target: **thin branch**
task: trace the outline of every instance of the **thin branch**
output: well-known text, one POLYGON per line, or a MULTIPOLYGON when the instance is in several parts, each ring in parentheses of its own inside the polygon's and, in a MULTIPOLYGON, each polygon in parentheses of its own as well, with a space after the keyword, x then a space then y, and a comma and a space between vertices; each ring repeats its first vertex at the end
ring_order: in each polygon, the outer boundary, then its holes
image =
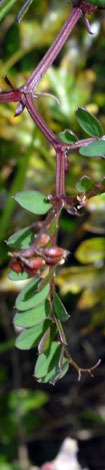
POLYGON ((29 78, 22 87, 21 86, 22 91, 30 90, 32 93, 36 87, 47 70, 51 65, 54 61, 57 56, 68 38, 71 32, 75 25, 78 21, 83 15, 83 13, 81 9, 76 7, 71 11, 69 16, 58 34, 55 40, 42 59, 29 78))

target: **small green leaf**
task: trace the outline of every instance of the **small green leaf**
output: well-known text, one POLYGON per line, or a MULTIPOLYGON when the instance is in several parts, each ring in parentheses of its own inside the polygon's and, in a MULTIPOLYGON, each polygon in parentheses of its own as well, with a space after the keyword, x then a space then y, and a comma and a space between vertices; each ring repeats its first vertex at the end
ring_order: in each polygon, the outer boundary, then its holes
POLYGON ((28 273, 25 272, 21 273, 16 273, 15 271, 11 270, 10 270, 8 274, 8 278, 13 281, 22 281, 32 278, 33 276, 28 274, 28 273))
POLYGON ((52 375, 59 371, 58 362, 59 364, 60 349, 61 347, 59 343, 57 342, 52 342, 51 346, 49 350, 47 350, 47 352, 40 354, 37 360, 35 368, 35 374, 36 378, 38 378, 45 377, 50 371, 52 374, 52 375))
POLYGON ((23 330, 18 337, 15 344, 18 349, 24 350, 28 350, 32 348, 33 347, 37 346, 42 335, 43 335, 50 323, 47 319, 46 321, 39 324, 31 328, 23 330))
POLYGON ((61 323, 59 319, 56 318, 56 324, 59 334, 60 340, 62 344, 67 345, 67 343, 64 331, 61 323))
POLYGON ((38 324, 42 322, 46 319, 48 315, 46 311, 46 302, 48 301, 43 301, 45 302, 40 303, 37 307, 32 309, 25 312, 20 313, 20 312, 15 315, 14 320, 14 324, 19 327, 30 327, 38 324))
POLYGON ((29 190, 31 191, 25 191, 17 193, 14 197, 15 200, 25 209, 33 213, 38 215, 42 215, 48 212, 51 208, 51 204, 48 202, 46 197, 41 193, 40 193, 37 191, 29 190))
POLYGON ((16 300, 16 308, 23 311, 28 310, 34 307, 37 307, 41 302, 47 298, 49 291, 49 284, 46 285, 41 291, 37 292, 34 291, 37 290, 39 281, 34 279, 24 288, 18 296, 16 300))
POLYGON ((89 191, 91 190, 93 186, 93 182, 90 177, 89 177, 85 175, 83 177, 82 176, 78 182, 77 181, 76 187, 77 191, 82 192, 89 191))
POLYGON ((69 367, 69 364, 66 358, 64 358, 64 364, 62 366, 62 371, 59 372, 58 375, 56 375, 50 378, 49 382, 53 385, 55 385, 58 381, 62 379, 68 371, 69 367))
POLYGON ((43 335, 40 341, 38 346, 38 350, 39 354, 43 353, 49 348, 51 339, 51 327, 49 326, 43 335))
POLYGON ((93 137, 102 137, 103 133, 103 131, 101 125, 97 119, 91 113, 86 110, 86 108, 80 107, 79 107, 75 113, 78 121, 82 129, 88 134, 93 137))
POLYGON ((16 232, 16 233, 9 237, 8 241, 6 242, 11 248, 16 249, 27 249, 29 248, 31 244, 34 239, 35 234, 31 232, 31 231, 28 227, 20 230, 16 232))
POLYGON ((60 140, 65 143, 70 144, 75 143, 78 139, 75 133, 68 129, 65 129, 63 132, 59 133, 60 140))
POLYGON ((98 237, 83 241, 77 249, 75 253, 75 256, 78 261, 82 263, 98 263, 102 262, 105 258, 105 238, 103 237, 98 237))
POLYGON ((54 292, 53 295, 54 306, 57 318, 62 322, 67 320, 69 317, 69 316, 61 300, 56 292, 54 292))
POLYGON ((80 154, 88 157, 99 157, 103 156, 104 158, 105 154, 105 140, 99 140, 97 141, 92 143, 86 146, 82 147, 81 148, 79 151, 80 154))
POLYGON ((48 382, 53 385, 61 379, 62 379, 67 372, 69 368, 69 364, 67 359, 65 357, 63 360, 62 371, 59 371, 59 370, 55 368, 55 373, 54 371, 50 371, 46 376, 39 379, 38 378, 38 382, 44 383, 48 383, 48 382))
POLYGON ((52 323, 45 332, 43 336, 40 341, 40 342, 38 346, 38 350, 39 354, 44 353, 49 347, 50 349, 50 346, 57 333, 57 329, 55 324, 53 323, 52 323))

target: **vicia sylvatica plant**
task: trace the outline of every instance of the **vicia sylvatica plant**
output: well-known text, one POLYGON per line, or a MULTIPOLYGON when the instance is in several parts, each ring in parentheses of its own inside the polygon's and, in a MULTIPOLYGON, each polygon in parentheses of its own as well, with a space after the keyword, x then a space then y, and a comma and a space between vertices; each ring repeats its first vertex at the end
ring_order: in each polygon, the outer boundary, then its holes
MULTIPOLYGON (((16 341, 16 346, 20 349, 27 349, 38 347, 38 356, 35 367, 34 374, 36 378, 39 382, 49 382, 54 384, 66 374, 70 365, 74 367, 78 373, 78 380, 80 380, 81 372, 87 372, 93 377, 93 370, 100 364, 100 359, 91 368, 83 369, 74 361, 69 350, 63 326, 63 322, 67 321, 69 316, 55 288, 55 281, 56 271, 58 267, 66 262, 69 257, 69 252, 63 247, 57 245, 57 238, 59 227, 59 220, 62 210, 66 210, 69 214, 79 217, 83 214, 84 209, 87 198, 101 193, 101 197, 105 204, 105 182, 104 178, 96 184, 90 177, 84 175, 77 184, 77 196, 73 197, 66 196, 65 179, 65 175, 69 170, 68 153, 78 148, 80 154, 86 157, 105 157, 105 137, 101 125, 97 119, 83 107, 79 107, 76 111, 76 117, 79 124, 83 130, 89 137, 79 141, 73 130, 66 129, 57 136, 54 133, 48 126, 39 112, 35 105, 35 100, 39 95, 36 88, 45 73, 51 65, 61 50, 77 22, 82 19, 84 22, 89 34, 92 34, 90 24, 86 14, 94 13, 94 11, 105 7, 105 0, 99 0, 87 1, 78 0, 73 2, 73 6, 67 19, 55 40, 33 72, 26 82, 19 89, 14 89, 7 76, 5 79, 10 89, 0 93, 0 102, 17 102, 15 114, 16 117, 23 113, 25 107, 31 117, 54 149, 56 156, 56 181, 54 194, 49 194, 47 198, 42 194, 35 190, 26 191, 17 193, 14 197, 17 202, 22 208, 38 216, 38 220, 34 222, 29 226, 17 232, 8 239, 8 245, 11 251, 11 255, 9 278, 16 281, 23 280, 29 280, 25 287, 18 296, 16 300, 16 308, 17 312, 14 319, 14 325, 23 328, 16 341)), ((33 0, 26 0, 23 5, 17 16, 17 21, 20 23, 24 15, 31 4, 33 0)), ((16 2, 11 0, 7 2, 2 0, 1 19, 8 10, 8 6, 11 6, 16 2)), ((52 98, 57 98, 52 95, 52 98)))

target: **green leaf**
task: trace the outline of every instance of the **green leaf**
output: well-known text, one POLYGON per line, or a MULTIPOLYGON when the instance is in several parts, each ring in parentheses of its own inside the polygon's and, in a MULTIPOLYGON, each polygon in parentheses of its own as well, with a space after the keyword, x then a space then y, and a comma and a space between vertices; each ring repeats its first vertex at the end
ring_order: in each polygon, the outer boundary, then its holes
POLYGON ((61 323, 59 319, 56 318, 56 324, 59 334, 60 340, 63 345, 67 345, 67 343, 64 331, 61 323))
POLYGON ((40 193, 37 191, 29 190, 31 191, 24 191, 17 193, 14 197, 15 200, 25 209, 33 213, 38 215, 42 215, 46 213, 50 210, 51 206, 51 205, 47 200, 47 198, 41 193, 40 193))
POLYGON ((65 143, 70 144, 75 143, 78 139, 75 133, 68 129, 65 129, 63 132, 59 133, 60 140, 65 143))
POLYGON ((93 182, 90 177, 89 177, 85 175, 84 176, 80 178, 81 179, 77 182, 76 187, 77 191, 82 192, 88 191, 92 189, 93 185, 93 182))
POLYGON ((75 256, 78 261, 82 263, 98 263, 102 262, 105 258, 105 238, 103 237, 98 237, 83 241, 78 248, 75 253, 75 256))
POLYGON ((30 327, 36 325, 40 323, 46 319, 48 315, 48 312, 46 306, 47 300, 37 306, 37 307, 32 309, 25 312, 20 313, 20 312, 15 315, 14 320, 14 324, 19 327, 30 327))
POLYGON ((59 367, 58 367, 60 352, 61 347, 59 343, 57 342, 52 342, 51 346, 49 350, 47 350, 47 352, 40 354, 37 360, 35 368, 35 377, 38 378, 45 377, 50 371, 52 374, 52 375, 59 371, 59 367))
POLYGON ((87 108, 79 107, 76 111, 76 116, 79 123, 82 129, 88 134, 93 137, 102 137, 103 133, 103 131, 101 125, 97 119, 90 113, 85 109, 87 108))
POLYGON ((38 350, 39 354, 43 353, 48 350, 49 347, 50 349, 50 346, 57 333, 57 331, 56 324, 52 323, 51 323, 47 330, 45 332, 39 343, 38 348, 38 350))
POLYGON ((105 140, 99 140, 97 141, 92 143, 86 146, 82 147, 81 148, 79 151, 80 154, 88 157, 96 157, 100 156, 99 157, 103 156, 104 158, 105 154, 105 140))
POLYGON ((23 311, 28 310, 34 307, 37 307, 41 302, 47 298, 49 291, 49 284, 48 284, 40 291, 36 293, 35 291, 38 287, 38 283, 39 281, 34 279, 34 280, 27 285, 18 296, 16 300, 16 308, 23 311))
POLYGON ((59 371, 59 373, 56 369, 55 373, 50 372, 44 377, 40 379, 38 379, 38 382, 44 383, 48 383, 48 382, 53 385, 58 382, 58 381, 64 377, 67 372, 69 368, 69 364, 66 358, 63 359, 64 362, 62 367, 62 371, 59 371))
POLYGON ((102 194, 94 196, 89 199, 86 204, 86 208, 91 212, 97 211, 98 212, 105 212, 105 193, 102 193, 102 194))
POLYGON ((54 292, 53 295, 54 306, 57 318, 62 322, 67 320, 69 317, 69 316, 61 300, 56 292, 54 292))
POLYGON ((10 270, 8 274, 8 278, 13 281, 22 281, 32 278, 33 276, 28 274, 28 273, 25 272, 21 273, 16 273, 15 271, 11 270, 10 270))
POLYGON ((51 326, 49 326, 43 335, 40 341, 38 346, 38 350, 39 354, 43 353, 49 348, 51 340, 51 326))
POLYGON ((8 241, 6 241, 7 245, 14 249, 28 249, 30 246, 33 240, 34 240, 35 234, 31 232, 31 231, 28 227, 23 229, 22 229, 16 232, 16 233, 9 237, 8 241))
POLYGON ((31 328, 25 330, 21 332, 16 341, 16 343, 15 343, 17 348, 23 350, 28 350, 32 348, 33 347, 37 346, 42 335, 43 335, 50 323, 50 321, 46 320, 46 321, 39 324, 31 328))
POLYGON ((0 6, 0 21, 4 18, 12 7, 16 2, 18 0, 3 0, 0 6))

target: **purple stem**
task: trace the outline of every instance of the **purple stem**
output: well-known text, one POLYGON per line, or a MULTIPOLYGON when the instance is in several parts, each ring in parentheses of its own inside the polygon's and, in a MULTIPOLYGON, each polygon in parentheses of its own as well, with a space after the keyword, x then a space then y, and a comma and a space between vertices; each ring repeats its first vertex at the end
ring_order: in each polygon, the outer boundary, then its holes
POLYGON ((27 109, 32 118, 43 133, 46 137, 47 139, 55 149, 55 151, 58 147, 59 145, 62 149, 62 143, 60 140, 47 125, 46 123, 35 106, 34 101, 32 94, 26 94, 24 98, 24 102, 27 109))
POLYGON ((56 153, 56 197, 59 198, 63 196, 65 196, 65 151, 60 148, 59 148, 56 153))
POLYGON ((65 149, 68 150, 75 150, 81 147, 85 146, 85 147, 92 143, 97 141, 100 140, 100 139, 105 141, 105 135, 101 136, 103 137, 97 139, 97 137, 92 137, 87 139, 79 140, 73 144, 65 144, 65 149))
POLYGON ((76 7, 72 9, 68 18, 64 24, 62 28, 58 34, 55 40, 42 59, 29 78, 22 87, 21 86, 22 91, 26 91, 27 89, 33 92, 36 87, 47 70, 51 65, 54 61, 56 57, 59 53, 70 34, 75 25, 78 21, 83 15, 83 13, 81 9, 76 7))

